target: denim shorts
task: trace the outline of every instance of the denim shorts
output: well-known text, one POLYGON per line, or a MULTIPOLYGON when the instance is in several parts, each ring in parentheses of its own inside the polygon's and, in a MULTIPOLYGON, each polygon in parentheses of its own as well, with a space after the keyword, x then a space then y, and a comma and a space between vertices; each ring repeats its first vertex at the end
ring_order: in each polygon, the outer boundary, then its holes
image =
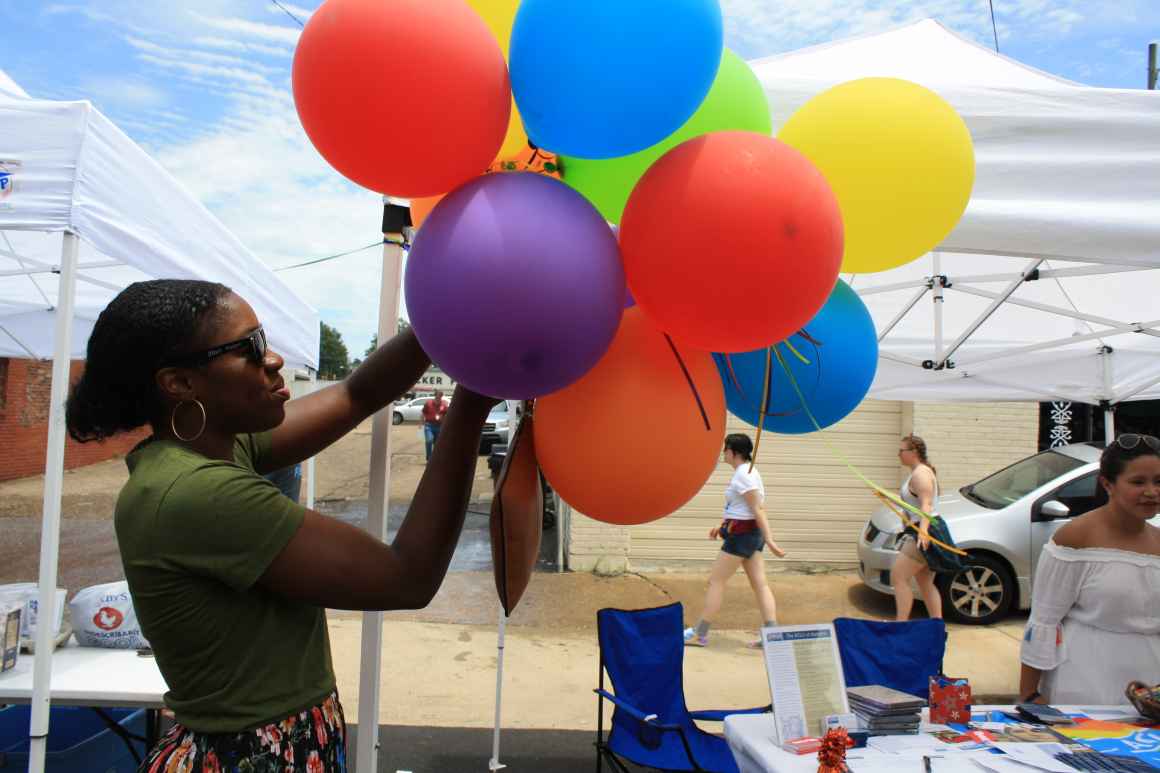
POLYGON ((721 550, 727 553, 746 559, 763 550, 764 538, 760 529, 755 529, 741 534, 729 534, 724 537, 724 543, 721 550))

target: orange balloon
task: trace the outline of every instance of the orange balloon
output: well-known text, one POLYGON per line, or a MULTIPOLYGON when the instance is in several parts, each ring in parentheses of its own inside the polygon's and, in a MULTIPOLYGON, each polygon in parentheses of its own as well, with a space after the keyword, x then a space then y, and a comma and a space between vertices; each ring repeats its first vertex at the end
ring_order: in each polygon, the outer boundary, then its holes
MULTIPOLYGON (((560 179, 561 175, 556 156, 550 153, 525 147, 523 150, 509 157, 495 160, 488 169, 487 173, 511 171, 532 172, 560 179)), ((411 200, 410 208, 412 224, 415 228, 420 227, 429 214, 444 196, 436 196, 415 198, 411 200)))
POLYGON ((664 334, 658 331, 637 308, 627 309, 612 345, 600 362, 576 383, 536 401, 534 439, 541 467, 552 487, 567 502, 584 515, 613 524, 630 525, 652 521, 674 512, 698 493, 715 468, 722 449, 725 432, 725 403, 722 383, 710 354, 677 345, 679 360, 664 334))
POLYGON ((411 199, 410 209, 412 224, 414 228, 419 228, 438 202, 442 200, 443 196, 439 196, 415 198, 411 199))
POLYGON ((462 0, 326 0, 306 24, 295 52, 291 77, 295 103, 303 127, 320 154, 339 172, 360 185, 382 193, 408 198, 443 194, 482 173, 499 152, 508 129, 512 100, 507 70, 502 51, 487 24, 462 0))

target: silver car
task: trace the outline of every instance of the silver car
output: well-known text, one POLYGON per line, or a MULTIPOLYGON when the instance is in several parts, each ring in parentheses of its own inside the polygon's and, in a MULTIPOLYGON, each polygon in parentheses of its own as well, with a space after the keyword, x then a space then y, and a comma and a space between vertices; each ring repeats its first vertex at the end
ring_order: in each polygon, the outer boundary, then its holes
MULTIPOLYGON (((950 620, 981 625, 1000 621, 1010 610, 1030 608, 1032 581, 1042 547, 1068 519, 1104 504, 1107 496, 1098 482, 1098 465, 1102 444, 1074 444, 1037 453, 956 492, 939 496, 936 509, 942 515, 957 545, 970 554, 966 567, 955 575, 940 575, 938 583, 943 598, 944 616, 950 620)), ((893 594, 890 576, 903 526, 897 514, 884 506, 873 513, 858 541, 859 573, 865 584, 881 593, 893 594)))

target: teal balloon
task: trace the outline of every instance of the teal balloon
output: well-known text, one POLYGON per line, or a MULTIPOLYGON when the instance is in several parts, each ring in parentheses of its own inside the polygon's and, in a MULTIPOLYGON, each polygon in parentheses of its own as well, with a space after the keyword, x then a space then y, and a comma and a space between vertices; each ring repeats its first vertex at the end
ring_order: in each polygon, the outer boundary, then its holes
MULTIPOLYGON (((765 430, 785 434, 805 434, 817 429, 804 409, 793 382, 797 384, 811 413, 822 428, 835 424, 853 412, 868 394, 876 373, 878 358, 877 334, 870 313, 858 295, 840 279, 828 301, 810 322, 787 342, 807 361, 797 358, 784 341, 774 346, 785 366, 773 355, 766 413, 762 426, 765 430), (792 381, 786 373, 786 368, 794 375, 792 381)), ((755 427, 760 415, 766 368, 766 349, 738 354, 714 354, 724 385, 728 411, 755 427)))
POLYGON ((611 222, 618 223, 632 189, 652 164, 668 151, 685 141, 707 133, 729 130, 744 130, 769 135, 772 131, 769 105, 763 88, 754 73, 740 57, 726 48, 723 54, 716 78, 707 96, 695 113, 675 132, 651 147, 632 154, 609 159, 588 159, 562 155, 563 180, 586 197, 611 222))
POLYGON ((710 89, 717 72, 723 50, 723 21, 719 0, 522 0, 512 28, 509 68, 513 93, 530 142, 548 151, 583 158, 611 158, 641 151, 673 133, 696 111, 710 89))

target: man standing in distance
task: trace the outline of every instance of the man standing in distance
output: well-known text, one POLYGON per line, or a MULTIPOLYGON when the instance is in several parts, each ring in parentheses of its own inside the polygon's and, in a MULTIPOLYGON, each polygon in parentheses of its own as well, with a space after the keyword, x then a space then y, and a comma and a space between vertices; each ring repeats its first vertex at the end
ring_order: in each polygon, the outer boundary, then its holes
POLYGON ((426 401, 422 410, 422 417, 424 424, 424 432, 426 448, 426 458, 430 460, 434 444, 438 437, 444 417, 449 407, 448 402, 444 400, 442 391, 436 389, 433 399, 426 401))

